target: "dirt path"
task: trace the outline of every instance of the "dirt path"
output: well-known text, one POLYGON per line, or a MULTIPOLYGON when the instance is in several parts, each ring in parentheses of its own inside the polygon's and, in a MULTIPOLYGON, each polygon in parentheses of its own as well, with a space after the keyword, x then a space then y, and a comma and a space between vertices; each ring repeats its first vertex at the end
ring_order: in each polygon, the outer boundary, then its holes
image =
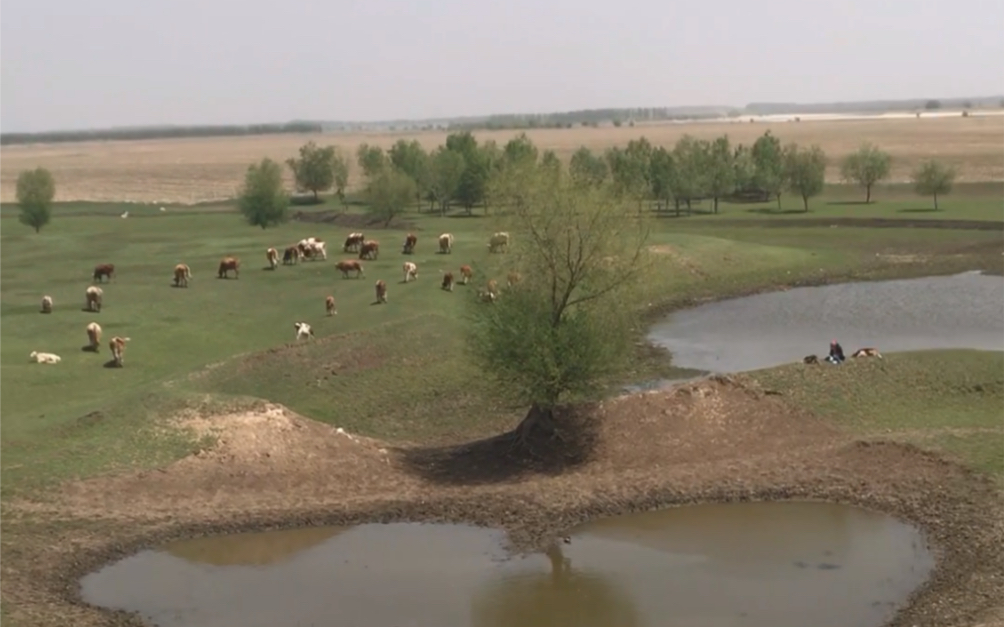
POLYGON ((411 520, 469 523, 506 529, 515 550, 533 550, 567 528, 594 516, 699 502, 784 499, 814 499, 843 502, 885 511, 922 527, 937 553, 938 568, 891 624, 949 627, 994 620, 1004 593, 1004 511, 1001 494, 989 479, 908 444, 884 441, 856 441, 776 395, 766 395, 745 377, 713 379, 615 399, 562 416, 563 425, 576 425, 559 446, 539 447, 534 458, 513 457, 509 440, 497 438, 445 449, 397 449, 301 418, 275 405, 257 413, 220 416, 181 416, 172 426, 198 434, 215 433, 218 445, 158 470, 73 482, 47 500, 21 500, 6 505, 3 561, 4 599, 12 603, 11 618, 20 624, 133 625, 133 617, 82 605, 77 593, 77 578, 101 565, 145 547, 185 536, 309 525, 411 520))

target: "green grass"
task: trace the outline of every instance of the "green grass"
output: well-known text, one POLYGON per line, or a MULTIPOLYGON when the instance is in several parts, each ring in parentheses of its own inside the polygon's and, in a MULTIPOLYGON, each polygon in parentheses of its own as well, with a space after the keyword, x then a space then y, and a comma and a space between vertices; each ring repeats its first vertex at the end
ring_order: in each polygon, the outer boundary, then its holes
MULTIPOLYGON (((522 411, 491 395, 477 373, 469 370, 461 353, 459 312, 463 294, 486 281, 484 276, 450 294, 438 289, 440 272, 467 263, 484 267, 491 220, 408 214, 419 237, 419 281, 401 285, 401 230, 364 230, 382 243, 381 260, 367 263, 365 279, 343 279, 333 266, 349 228, 327 223, 291 223, 267 231, 246 226, 228 204, 160 211, 158 206, 129 206, 130 219, 119 219, 124 204, 75 203, 55 207, 53 223, 38 234, 18 223, 11 206, 0 208, 0 310, 3 407, 0 446, 3 490, 34 488, 53 480, 88 475, 122 465, 150 465, 183 455, 194 445, 163 435, 159 418, 210 393, 223 403, 254 397, 281 402, 306 415, 373 436, 402 440, 470 436, 508 426, 522 411), (329 242, 329 260, 264 271, 266 247, 288 245, 310 234, 329 242), (119 276, 105 287, 105 308, 99 315, 80 311, 94 265, 115 262, 119 276), (293 342, 293 321, 310 321, 321 342, 287 351, 266 352, 293 342), (102 368, 108 356, 107 341, 113 335, 131 336, 123 369, 102 368), (243 260, 241 279, 217 280, 216 265, 223 254, 236 254, 243 260), (85 325, 95 319, 105 331, 100 355, 84 352, 85 325), (172 267, 180 261, 191 265, 194 275, 189 289, 170 288, 172 267), (445 230, 456 235, 453 255, 435 255, 434 237, 445 230), (55 352, 64 360, 56 367, 28 363, 31 350, 55 352), (389 284, 389 304, 374 307, 373 283, 380 277, 389 284), (373 367, 341 370, 339 364, 359 362, 361 353, 373 355, 373 367), (323 299, 332 293, 338 302, 338 316, 324 317, 323 299), (54 314, 37 313, 43 293, 55 298, 54 314)), ((1001 232, 897 228, 765 228, 713 222, 743 209, 728 205, 721 216, 658 221, 651 245, 665 248, 646 296, 652 304, 678 303, 834 276, 887 277, 1001 265, 1001 232), (925 255, 924 263, 889 263, 875 254, 925 255)), ((666 375, 670 366, 652 359, 624 376, 637 380, 666 375)), ((972 198, 986 217, 1000 198, 972 198)), ((308 212, 331 209, 333 200, 324 205, 294 208, 308 212)), ((873 210, 891 212, 891 204, 876 203, 873 210)))
POLYGON ((890 354, 881 360, 851 360, 840 366, 795 364, 752 373, 765 388, 777 390, 796 403, 805 406, 850 432, 861 435, 900 438, 930 448, 937 448, 1004 479, 1004 353, 997 351, 933 350, 890 354))

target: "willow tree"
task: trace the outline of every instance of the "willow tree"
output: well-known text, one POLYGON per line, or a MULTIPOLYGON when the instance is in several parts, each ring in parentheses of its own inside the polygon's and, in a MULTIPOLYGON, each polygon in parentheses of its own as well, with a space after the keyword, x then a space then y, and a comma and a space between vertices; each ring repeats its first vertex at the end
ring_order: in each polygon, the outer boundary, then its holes
POLYGON ((498 200, 506 206, 496 228, 510 233, 509 252, 492 256, 494 267, 485 272, 503 285, 502 294, 492 303, 471 296, 466 347, 473 361, 510 396, 530 409, 515 432, 521 442, 541 429, 545 435, 560 435, 554 410, 562 403, 592 396, 609 376, 618 372, 630 354, 638 310, 633 295, 648 267, 645 251, 649 223, 630 203, 610 191, 610 186, 584 186, 573 183, 571 177, 542 168, 533 174, 521 169, 518 174, 519 185, 497 185, 498 200), (506 278, 512 272, 518 272, 522 279, 508 288, 506 278))

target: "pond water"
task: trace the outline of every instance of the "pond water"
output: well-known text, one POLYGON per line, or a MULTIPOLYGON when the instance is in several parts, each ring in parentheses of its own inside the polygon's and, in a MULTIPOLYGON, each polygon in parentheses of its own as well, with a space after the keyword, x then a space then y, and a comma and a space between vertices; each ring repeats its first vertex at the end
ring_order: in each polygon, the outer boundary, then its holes
POLYGON ((884 352, 953 348, 1004 350, 1004 278, 975 272, 949 276, 890 281, 852 283, 794 289, 717 302, 673 313, 666 321, 652 326, 648 340, 671 351, 674 366, 712 372, 736 372, 766 368, 800 360, 808 354, 827 355, 830 339, 838 339, 848 356, 859 347, 875 347, 884 352))
POLYGON ((920 532, 883 514, 828 503, 744 503, 693 506, 592 521, 570 531, 570 543, 556 542, 546 553, 509 557, 502 532, 465 526, 400 523, 256 533, 184 541, 139 553, 86 576, 81 583, 83 599, 92 604, 138 612, 158 626, 247 627, 285 625, 338 625, 342 627, 580 627, 701 626, 788 627, 877 627, 885 623, 934 565, 920 532))

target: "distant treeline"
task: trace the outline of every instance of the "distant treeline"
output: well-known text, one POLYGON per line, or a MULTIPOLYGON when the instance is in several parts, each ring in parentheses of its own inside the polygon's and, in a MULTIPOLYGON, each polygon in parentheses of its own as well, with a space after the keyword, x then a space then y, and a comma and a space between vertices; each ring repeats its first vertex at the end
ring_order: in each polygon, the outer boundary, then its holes
POLYGON ((594 127, 604 124, 612 124, 616 126, 638 122, 711 119, 726 116, 740 116, 740 110, 721 107, 662 107, 660 108, 617 108, 593 109, 541 114, 500 114, 474 120, 459 120, 449 124, 449 130, 561 128, 571 128, 575 126, 589 126, 594 127))
POLYGON ((48 143, 117 140, 137 140, 171 138, 257 135, 287 133, 320 133, 323 127, 320 122, 297 122, 244 125, 188 126, 144 127, 42 132, 36 133, 0 133, 0 145, 10 145, 32 143, 48 143))
POLYGON ((876 113, 890 111, 934 110, 943 108, 950 109, 995 108, 1004 107, 1004 95, 984 97, 927 99, 886 100, 819 103, 800 104, 796 103, 750 103, 744 108, 743 113, 753 115, 766 115, 826 113, 876 113))

